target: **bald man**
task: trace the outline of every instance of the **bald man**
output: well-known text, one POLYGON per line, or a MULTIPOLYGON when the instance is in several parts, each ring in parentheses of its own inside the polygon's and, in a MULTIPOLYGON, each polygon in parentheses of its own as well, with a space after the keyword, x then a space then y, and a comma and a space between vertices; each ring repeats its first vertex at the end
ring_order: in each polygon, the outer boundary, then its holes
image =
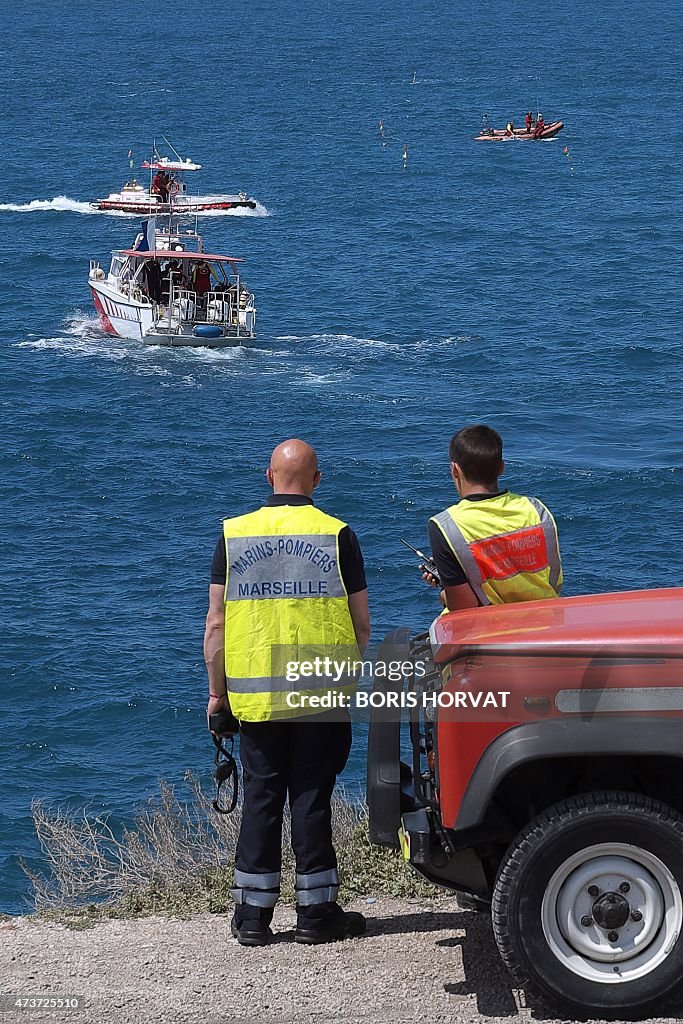
POLYGON ((214 552, 204 646, 209 682, 208 715, 230 710, 239 722, 244 795, 233 891, 236 907, 230 930, 243 946, 265 946, 272 936, 270 924, 280 889, 282 822, 285 799, 289 799, 296 870, 297 918, 295 941, 314 944, 360 935, 366 928, 362 914, 344 912, 336 903, 339 881, 331 825, 331 799, 337 776, 344 768, 351 748, 351 726, 347 706, 353 686, 343 679, 317 678, 290 679, 288 665, 303 651, 340 661, 350 656, 357 658, 369 640, 370 624, 363 556, 351 527, 315 507, 311 497, 322 479, 315 450, 300 439, 289 439, 274 450, 265 476, 273 492, 258 510, 223 522, 223 533, 214 552), (330 703, 314 709, 309 698, 320 699, 323 693, 330 703))

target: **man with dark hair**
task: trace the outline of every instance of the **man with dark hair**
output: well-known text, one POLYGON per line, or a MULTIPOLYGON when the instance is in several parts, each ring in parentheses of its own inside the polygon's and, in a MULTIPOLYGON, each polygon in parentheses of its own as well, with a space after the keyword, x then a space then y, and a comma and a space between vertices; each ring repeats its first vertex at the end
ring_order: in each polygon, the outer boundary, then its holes
MULTIPOLYGON (((432 554, 443 586, 442 601, 450 611, 484 605, 559 597, 562 583, 562 572, 556 524, 549 510, 537 499, 515 494, 499 488, 499 479, 505 467, 502 455, 502 438, 493 428, 482 424, 465 427, 451 438, 449 449, 451 476, 460 497, 459 502, 430 519, 428 526, 432 554)), ((435 578, 425 573, 425 580, 435 586, 435 578)))

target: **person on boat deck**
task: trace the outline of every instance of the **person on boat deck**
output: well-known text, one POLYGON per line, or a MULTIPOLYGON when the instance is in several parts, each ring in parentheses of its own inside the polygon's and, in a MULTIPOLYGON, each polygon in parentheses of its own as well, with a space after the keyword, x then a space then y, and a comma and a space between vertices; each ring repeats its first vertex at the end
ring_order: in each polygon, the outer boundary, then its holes
POLYGON ((152 182, 152 193, 159 195, 160 199, 164 203, 168 201, 169 189, 169 184, 168 177, 165 171, 159 170, 155 175, 152 182))
POLYGON ((173 279, 174 287, 186 289, 190 287, 190 279, 184 267, 178 260, 175 259, 170 262, 169 267, 173 275, 173 279))
POLYGON ((175 289, 182 288, 187 288, 188 284, 187 276, 185 275, 179 262, 175 259, 170 259, 162 272, 162 296, 167 299, 170 293, 171 279, 175 289))
POLYGON ((149 297, 154 301, 160 303, 162 296, 162 279, 161 266, 158 260, 154 257, 146 262, 143 271, 146 286, 149 297))
POLYGON ((535 128, 533 137, 536 139, 540 138, 546 126, 544 120, 543 115, 539 113, 535 128))
POLYGON ((505 132, 506 137, 512 137, 514 133, 514 125, 512 121, 508 121, 505 132))
POLYGON ((218 280, 212 268, 208 262, 204 261, 200 261, 195 265, 192 275, 192 287, 198 296, 203 296, 211 290, 211 282, 212 276, 218 280))
POLYGON ((532 128, 532 115, 531 111, 527 111, 525 118, 525 125, 527 134, 531 134, 532 128))

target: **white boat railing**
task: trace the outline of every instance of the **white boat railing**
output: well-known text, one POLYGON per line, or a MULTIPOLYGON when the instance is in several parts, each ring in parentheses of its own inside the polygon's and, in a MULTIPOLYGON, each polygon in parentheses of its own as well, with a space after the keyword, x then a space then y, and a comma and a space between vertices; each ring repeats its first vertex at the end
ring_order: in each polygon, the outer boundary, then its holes
POLYGON ((238 324, 240 309, 246 309, 250 295, 245 292, 238 295, 234 289, 218 292, 212 291, 199 295, 194 290, 173 288, 169 303, 173 318, 182 323, 202 323, 234 326, 238 324))

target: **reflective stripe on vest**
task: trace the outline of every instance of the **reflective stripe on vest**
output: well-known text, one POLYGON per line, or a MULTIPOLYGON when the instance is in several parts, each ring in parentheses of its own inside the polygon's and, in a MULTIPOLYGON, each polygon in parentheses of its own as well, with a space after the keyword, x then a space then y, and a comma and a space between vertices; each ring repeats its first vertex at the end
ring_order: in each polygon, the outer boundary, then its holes
POLYGON ((463 500, 433 518, 465 572, 468 581, 481 605, 559 597, 562 583, 561 563, 555 522, 547 508, 538 499, 507 493, 478 501, 463 500))
POLYGON ((225 623, 225 675, 231 707, 238 720, 265 721, 313 713, 299 698, 291 703, 287 699, 292 692, 303 695, 351 694, 356 686, 346 677, 334 684, 330 678, 303 675, 299 681, 288 677, 288 665, 327 655, 338 662, 360 658, 339 563, 338 537, 345 524, 311 505, 266 506, 247 515, 223 521, 227 569, 224 597, 225 623))

